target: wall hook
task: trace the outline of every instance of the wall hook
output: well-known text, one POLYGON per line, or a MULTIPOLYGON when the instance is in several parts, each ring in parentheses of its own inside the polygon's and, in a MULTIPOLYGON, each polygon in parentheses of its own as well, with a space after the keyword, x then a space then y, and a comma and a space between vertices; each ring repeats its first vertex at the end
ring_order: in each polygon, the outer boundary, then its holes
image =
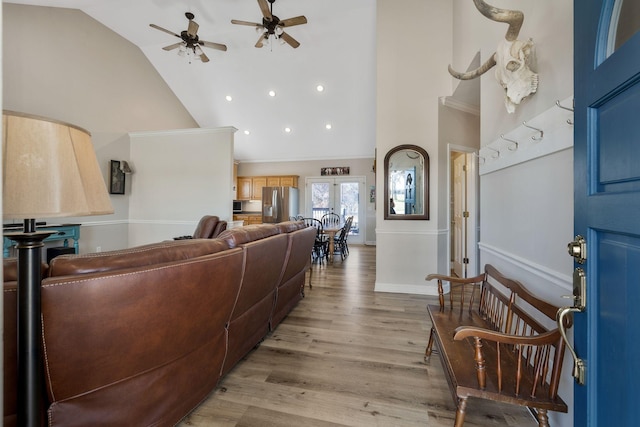
POLYGON ((514 146, 510 146, 507 148, 511 151, 515 151, 518 149, 519 145, 519 144, 517 141, 509 139, 504 136, 504 134, 501 134, 501 139, 502 139, 511 143, 515 145, 514 146))
POLYGON ((569 111, 574 112, 574 108, 566 107, 562 105, 561 106, 559 99, 558 101, 557 99, 556 104, 559 108, 564 109, 569 111))
POLYGON ((483 147, 486 148, 495 152, 497 154, 493 155, 492 154, 492 158, 496 159, 500 157, 500 151, 487 146, 483 147))
MULTIPOLYGON (((574 112, 574 108, 566 107, 562 105, 561 105, 559 100, 557 100, 556 103, 557 106, 562 109, 569 111, 574 112)), ((566 121, 569 125, 573 125, 574 124, 572 119, 567 119, 567 121, 566 121)))
POLYGON ((535 135, 531 137, 532 140, 539 141, 543 139, 544 135, 544 134, 543 130, 536 128, 526 124, 526 121, 523 121, 523 126, 534 130, 540 133, 540 134, 537 138, 535 135))

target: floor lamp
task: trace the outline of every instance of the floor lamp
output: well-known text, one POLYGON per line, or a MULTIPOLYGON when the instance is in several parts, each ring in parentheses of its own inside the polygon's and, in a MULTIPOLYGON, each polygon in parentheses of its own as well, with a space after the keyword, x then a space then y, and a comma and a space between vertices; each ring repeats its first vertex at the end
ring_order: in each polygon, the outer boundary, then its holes
POLYGON ((22 232, 4 234, 17 243, 18 261, 18 331, 18 357, 17 424, 21 426, 40 427, 42 422, 44 380, 42 360, 41 311, 41 249, 44 245, 43 240, 52 233, 36 231, 36 218, 49 218, 109 214, 113 210, 88 132, 75 126, 40 117, 3 110, 3 219, 24 219, 24 228, 22 232))

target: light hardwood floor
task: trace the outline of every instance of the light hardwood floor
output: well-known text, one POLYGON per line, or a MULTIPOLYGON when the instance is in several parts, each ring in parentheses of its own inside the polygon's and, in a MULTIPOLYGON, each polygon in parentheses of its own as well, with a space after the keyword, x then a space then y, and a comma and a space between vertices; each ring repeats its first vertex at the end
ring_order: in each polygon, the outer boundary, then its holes
MULTIPOLYGON (((353 246, 347 259, 343 262, 338 259, 333 265, 313 266, 312 280, 313 288, 306 287, 306 296, 281 324, 222 380, 216 390, 181 423, 179 427, 240 426, 270 427, 275 426, 453 426, 455 407, 437 355, 432 356, 430 364, 424 364, 423 357, 430 326, 425 307, 427 303, 438 303, 434 297, 374 292, 375 272, 375 247, 353 246)), ((526 408, 498 404, 482 400, 469 400, 465 427, 490 426, 537 426, 526 408)))

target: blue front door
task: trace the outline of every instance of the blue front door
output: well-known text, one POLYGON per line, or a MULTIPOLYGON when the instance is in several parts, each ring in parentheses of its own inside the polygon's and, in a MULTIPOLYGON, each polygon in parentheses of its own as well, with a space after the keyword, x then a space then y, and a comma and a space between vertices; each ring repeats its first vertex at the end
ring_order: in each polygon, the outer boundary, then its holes
POLYGON ((575 315, 575 343, 577 354, 586 361, 586 385, 576 385, 574 402, 575 426, 640 426, 640 401, 637 390, 640 383, 640 35, 640 0, 589 0, 574 2, 575 62, 575 139, 574 143, 575 205, 575 233, 585 237, 587 244, 586 261, 581 265, 586 275, 586 307, 584 312, 575 315))

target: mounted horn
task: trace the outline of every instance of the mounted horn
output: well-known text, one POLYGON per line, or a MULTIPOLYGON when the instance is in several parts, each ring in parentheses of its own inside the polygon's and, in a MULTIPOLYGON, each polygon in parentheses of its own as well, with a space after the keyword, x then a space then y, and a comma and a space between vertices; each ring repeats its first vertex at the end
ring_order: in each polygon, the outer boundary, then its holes
POLYGON ((517 39, 524 20, 524 14, 520 11, 514 10, 500 9, 489 5, 482 0, 474 0, 474 3, 477 9, 486 17, 497 22, 508 23, 509 27, 505 36, 506 41, 513 41, 517 39))
POLYGON ((505 90, 505 103, 508 113, 515 112, 515 106, 520 103, 522 99, 537 91, 538 81, 538 75, 530 70, 534 48, 532 40, 522 41, 517 39, 524 20, 524 15, 521 11, 496 8, 487 4, 484 0, 473 0, 476 7, 485 17, 494 21, 508 24, 509 26, 504 39, 499 42, 496 52, 482 65, 474 70, 462 73, 454 70, 449 64, 448 71, 454 78, 462 80, 470 80, 481 76, 496 65, 496 78, 505 90))

